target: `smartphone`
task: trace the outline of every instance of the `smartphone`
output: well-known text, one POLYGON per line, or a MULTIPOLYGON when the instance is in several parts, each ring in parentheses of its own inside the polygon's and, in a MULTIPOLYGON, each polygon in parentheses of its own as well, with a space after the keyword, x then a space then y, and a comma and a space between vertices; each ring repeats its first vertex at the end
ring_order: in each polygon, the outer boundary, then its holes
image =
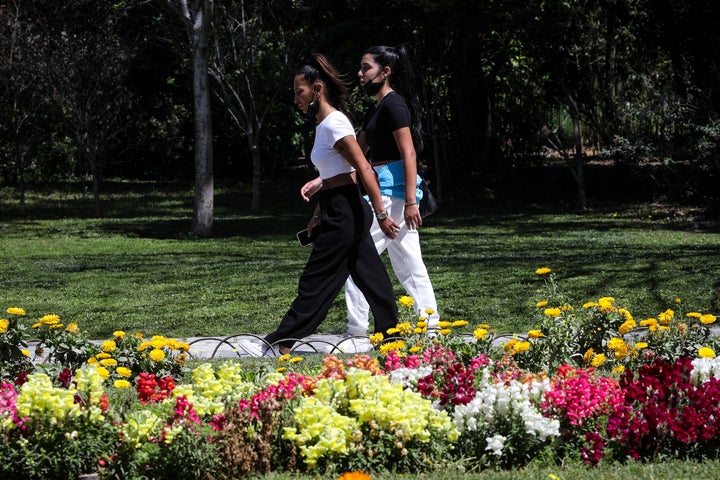
POLYGON ((315 227, 312 232, 312 236, 308 236, 308 231, 307 229, 297 232, 296 236, 298 240, 302 246, 307 246, 312 244, 315 240, 319 232, 319 228, 315 227))

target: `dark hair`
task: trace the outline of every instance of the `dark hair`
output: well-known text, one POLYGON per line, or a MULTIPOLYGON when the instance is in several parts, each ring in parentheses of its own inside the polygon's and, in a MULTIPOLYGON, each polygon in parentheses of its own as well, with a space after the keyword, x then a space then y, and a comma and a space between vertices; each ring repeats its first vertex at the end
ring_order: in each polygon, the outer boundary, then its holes
POLYGON ((400 45, 395 47, 387 46, 373 46, 367 49, 363 55, 369 54, 381 68, 390 67, 391 72, 387 80, 394 90, 404 97, 409 107, 411 115, 411 131, 416 151, 420 152, 423 148, 422 131, 422 120, 420 102, 416 90, 416 81, 415 74, 410 61, 408 52, 405 46, 400 45))
POLYGON ((310 84, 312 84, 319 80, 325 85, 327 100, 332 106, 343 113, 348 114, 346 98, 350 85, 338 71, 330 63, 323 54, 313 53, 310 58, 304 66, 300 68, 296 75, 303 75, 304 80, 310 84))

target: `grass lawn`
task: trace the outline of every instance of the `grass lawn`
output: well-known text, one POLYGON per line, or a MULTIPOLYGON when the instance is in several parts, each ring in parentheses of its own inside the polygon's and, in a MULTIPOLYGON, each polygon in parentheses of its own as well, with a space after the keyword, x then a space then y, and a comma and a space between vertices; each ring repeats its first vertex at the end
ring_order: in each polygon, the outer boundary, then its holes
MULTIPOLYGON (((274 329, 295 296, 298 278, 310 250, 299 246, 293 234, 304 226, 313 206, 301 202, 297 190, 304 179, 293 179, 293 186, 265 185, 263 210, 251 213, 248 189, 244 186, 216 187, 215 238, 196 238, 189 235, 193 193, 190 187, 156 183, 105 182, 103 189, 103 217, 93 218, 90 193, 79 183, 62 185, 51 191, 27 192, 27 217, 17 215, 17 192, 5 187, 0 193, 0 307, 23 306, 32 318, 55 312, 66 322, 75 321, 94 338, 107 338, 116 329, 177 337, 226 335, 241 332, 265 333, 274 329)), ((602 296, 611 296, 637 318, 653 317, 668 308, 678 308, 674 300, 680 297, 684 309, 720 314, 720 231, 716 222, 697 222, 668 209, 645 205, 607 205, 580 211, 555 205, 509 209, 450 199, 422 227, 423 254, 436 290, 441 317, 488 323, 501 333, 527 330, 532 325, 536 302, 543 298, 543 283, 534 273, 538 267, 551 267, 576 307, 602 296)), ((327 333, 345 333, 344 299, 341 294, 321 329, 327 333)), ((395 280, 397 297, 404 293, 395 280)))

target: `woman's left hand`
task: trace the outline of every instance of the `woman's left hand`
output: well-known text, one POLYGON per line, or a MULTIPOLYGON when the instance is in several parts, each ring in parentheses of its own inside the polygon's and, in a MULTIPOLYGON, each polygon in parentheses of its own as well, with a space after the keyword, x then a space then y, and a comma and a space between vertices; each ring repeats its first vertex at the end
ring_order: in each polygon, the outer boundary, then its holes
POLYGON ((405 206, 404 211, 404 216, 405 222, 409 230, 413 230, 417 228, 422 225, 422 217, 420 214, 418 204, 413 205, 405 206))

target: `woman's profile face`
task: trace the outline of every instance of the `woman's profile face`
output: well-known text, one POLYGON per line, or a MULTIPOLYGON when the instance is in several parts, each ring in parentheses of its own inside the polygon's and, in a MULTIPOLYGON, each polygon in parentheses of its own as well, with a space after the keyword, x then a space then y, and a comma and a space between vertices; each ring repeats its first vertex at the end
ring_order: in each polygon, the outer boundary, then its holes
POLYGON ((365 54, 361 60, 360 70, 358 71, 358 75, 359 81, 361 86, 367 84, 365 83, 371 82, 380 74, 382 69, 380 65, 376 62, 371 54, 365 54))
POLYGON ((314 97, 314 91, 312 87, 305 79, 303 74, 297 74, 294 79, 294 102, 299 109, 304 113, 306 113, 309 105, 313 100, 317 100, 314 97))

